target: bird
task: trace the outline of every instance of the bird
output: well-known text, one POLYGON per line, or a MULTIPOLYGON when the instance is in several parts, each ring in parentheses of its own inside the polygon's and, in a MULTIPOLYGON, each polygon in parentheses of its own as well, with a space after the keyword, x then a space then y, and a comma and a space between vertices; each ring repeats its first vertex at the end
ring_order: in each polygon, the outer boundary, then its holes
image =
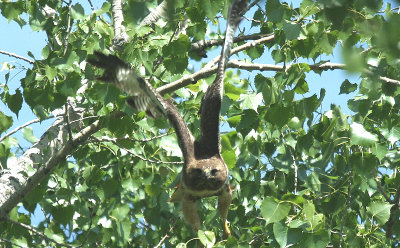
POLYGON ((221 147, 219 123, 223 92, 223 84, 224 76, 233 43, 233 37, 242 16, 247 9, 247 0, 234 0, 229 11, 225 39, 218 65, 216 78, 208 88, 202 99, 200 109, 200 137, 195 138, 180 114, 177 108, 171 99, 166 99, 155 90, 150 83, 133 70, 130 65, 114 55, 95 51, 93 56, 87 58, 88 63, 105 71, 97 80, 114 84, 129 96, 127 104, 140 111, 144 111, 151 118, 167 118, 175 130, 180 148, 183 154, 184 164, 180 176, 180 182, 175 192, 171 196, 168 202, 181 202, 184 219, 196 233, 201 228, 201 224, 196 204, 198 200, 206 197, 217 196, 219 201, 217 207, 222 220, 222 235, 225 240, 231 233, 227 220, 229 206, 232 200, 232 188, 229 182, 229 173, 228 168, 221 154, 221 147))

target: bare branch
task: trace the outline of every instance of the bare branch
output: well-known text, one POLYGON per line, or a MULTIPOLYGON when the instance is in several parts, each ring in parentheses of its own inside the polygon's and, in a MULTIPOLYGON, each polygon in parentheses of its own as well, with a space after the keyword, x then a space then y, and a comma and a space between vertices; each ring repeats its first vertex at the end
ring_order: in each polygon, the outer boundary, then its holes
MULTIPOLYGON (((17 127, 13 130, 6 134, 2 137, 0 138, 0 142, 1 142, 9 136, 17 132, 21 129, 32 124, 42 121, 39 119, 35 119, 33 120, 32 120, 22 125, 17 127)), ((53 117, 48 117, 51 118, 53 117)))
POLYGON ((0 54, 2 54, 12 57, 23 60, 26 62, 31 63, 29 64, 34 64, 34 61, 33 61, 29 59, 18 55, 13 53, 11 53, 4 51, 0 50, 0 54))

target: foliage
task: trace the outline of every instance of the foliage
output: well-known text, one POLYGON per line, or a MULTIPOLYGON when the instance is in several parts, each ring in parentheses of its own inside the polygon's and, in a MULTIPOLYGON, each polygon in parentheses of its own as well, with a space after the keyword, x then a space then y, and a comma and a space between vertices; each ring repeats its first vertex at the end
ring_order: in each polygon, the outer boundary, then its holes
MULTIPOLYGON (((226 73, 222 120, 223 124, 222 153, 231 172, 231 183, 236 188, 228 217, 233 235, 226 241, 221 241, 220 224, 214 198, 204 199, 200 211, 204 228, 198 234, 200 241, 208 247, 375 247, 396 246, 400 244, 399 200, 400 190, 399 161, 400 117, 399 112, 400 92, 397 84, 384 79, 399 80, 400 31, 398 27, 400 16, 398 10, 381 1, 343 1, 303 0, 297 8, 277 0, 268 0, 257 4, 247 13, 241 27, 242 35, 273 33, 275 38, 239 53, 240 61, 264 62, 269 58, 284 68, 268 75, 262 69, 251 74, 245 71, 255 69, 231 70, 226 73), (322 112, 321 107, 325 94, 325 85, 320 84, 320 94, 311 94, 307 75, 318 73, 324 77, 322 65, 337 46, 342 48, 346 69, 360 75, 359 80, 344 79, 339 94, 358 93, 346 103, 352 112, 345 114, 337 104, 332 104, 329 110, 322 112)), ((91 247, 153 247, 159 244, 168 247, 192 247, 198 244, 193 233, 181 218, 181 205, 167 203, 181 167, 180 151, 174 134, 167 121, 147 119, 143 113, 134 112, 125 105, 126 96, 112 86, 96 82, 94 69, 85 63, 85 58, 96 50, 111 48, 114 30, 110 24, 111 4, 105 1, 100 8, 91 10, 88 4, 78 1, 68 6, 68 1, 20 1, 0 3, 1 16, 22 26, 29 25, 32 30, 46 32, 48 44, 42 48, 42 59, 35 58, 15 93, 9 92, 10 74, 6 74, 5 83, 1 84, 0 98, 16 116, 0 113, 0 132, 5 135, 25 104, 42 120, 48 118, 54 110, 62 108, 68 99, 87 109, 87 116, 98 116, 104 123, 104 127, 79 147, 30 193, 9 214, 10 221, 0 221, 1 240, 6 248, 13 245, 45 247, 65 245, 91 247), (113 110, 123 110, 127 115, 117 119, 109 118, 113 110), (39 220, 32 214, 38 206, 46 217, 39 220), (45 6, 56 11, 50 16, 45 6)), ((192 65, 198 65, 199 54, 191 50, 191 44, 199 40, 222 37, 227 6, 223 0, 202 1, 172 1, 168 9, 168 21, 160 20, 150 27, 137 25, 158 1, 129 2, 124 5, 125 26, 130 38, 118 55, 149 77, 156 88, 193 73, 192 65), (187 21, 186 31, 175 36, 183 20, 187 21)), ((207 87, 214 78, 210 76, 170 93, 195 136, 199 134, 198 112, 201 99, 207 87)), ((21 156, 17 140, 10 135, 0 145, 0 161, 5 169, 12 158, 21 156)), ((30 129, 25 129, 24 136, 32 143, 38 141, 30 129)), ((86 126, 93 122, 93 118, 84 118, 86 126)), ((340 70, 344 68, 333 65, 330 69, 340 70)))

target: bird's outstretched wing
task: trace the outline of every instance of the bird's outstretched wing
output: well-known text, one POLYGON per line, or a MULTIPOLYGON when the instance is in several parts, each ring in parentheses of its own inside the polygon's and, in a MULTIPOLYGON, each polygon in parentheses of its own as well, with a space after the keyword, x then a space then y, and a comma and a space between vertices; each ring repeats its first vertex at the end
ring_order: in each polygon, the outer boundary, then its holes
POLYGON ((106 55, 100 52, 95 52, 94 55, 88 58, 87 62, 97 67, 105 70, 102 76, 98 78, 99 80, 114 84, 124 92, 130 96, 127 101, 132 107, 140 111, 145 111, 150 117, 154 118, 167 117, 175 129, 177 134, 180 147, 184 156, 185 161, 190 160, 194 155, 194 139, 192 134, 172 101, 165 99, 143 78, 138 75, 129 65, 114 55, 106 55))
POLYGON ((233 37, 236 29, 242 18, 242 14, 247 11, 247 0, 235 0, 232 4, 229 12, 226 32, 225 39, 218 66, 217 76, 213 83, 209 86, 203 98, 200 110, 201 116, 201 134, 200 141, 196 147, 196 156, 202 156, 209 157, 220 153, 220 141, 219 122, 220 112, 223 94, 223 84, 224 74, 233 44, 233 37))

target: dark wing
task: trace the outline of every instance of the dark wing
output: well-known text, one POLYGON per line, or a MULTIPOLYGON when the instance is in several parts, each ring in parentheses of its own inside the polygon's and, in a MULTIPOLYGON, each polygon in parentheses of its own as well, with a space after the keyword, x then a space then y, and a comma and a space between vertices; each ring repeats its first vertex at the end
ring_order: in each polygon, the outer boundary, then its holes
POLYGON ((143 78, 138 75, 135 71, 131 69, 130 65, 126 63, 114 55, 106 55, 100 52, 95 52, 94 56, 87 59, 89 63, 97 67, 105 70, 102 76, 98 78, 99 80, 112 83, 130 96, 127 101, 129 105, 141 111, 145 111, 150 117, 157 118, 164 116, 168 118, 177 133, 179 145, 182 151, 185 161, 192 159, 194 155, 194 139, 192 134, 174 104, 170 101, 165 99, 143 78))
POLYGON ((233 44, 233 37, 236 29, 242 17, 242 15, 247 9, 247 4, 246 0, 235 0, 232 4, 229 12, 224 44, 221 52, 221 56, 219 61, 217 75, 214 81, 207 90, 203 98, 200 110, 201 116, 201 134, 200 141, 196 148, 196 156, 202 156, 209 157, 220 153, 219 119, 223 93, 223 84, 224 74, 233 44))

